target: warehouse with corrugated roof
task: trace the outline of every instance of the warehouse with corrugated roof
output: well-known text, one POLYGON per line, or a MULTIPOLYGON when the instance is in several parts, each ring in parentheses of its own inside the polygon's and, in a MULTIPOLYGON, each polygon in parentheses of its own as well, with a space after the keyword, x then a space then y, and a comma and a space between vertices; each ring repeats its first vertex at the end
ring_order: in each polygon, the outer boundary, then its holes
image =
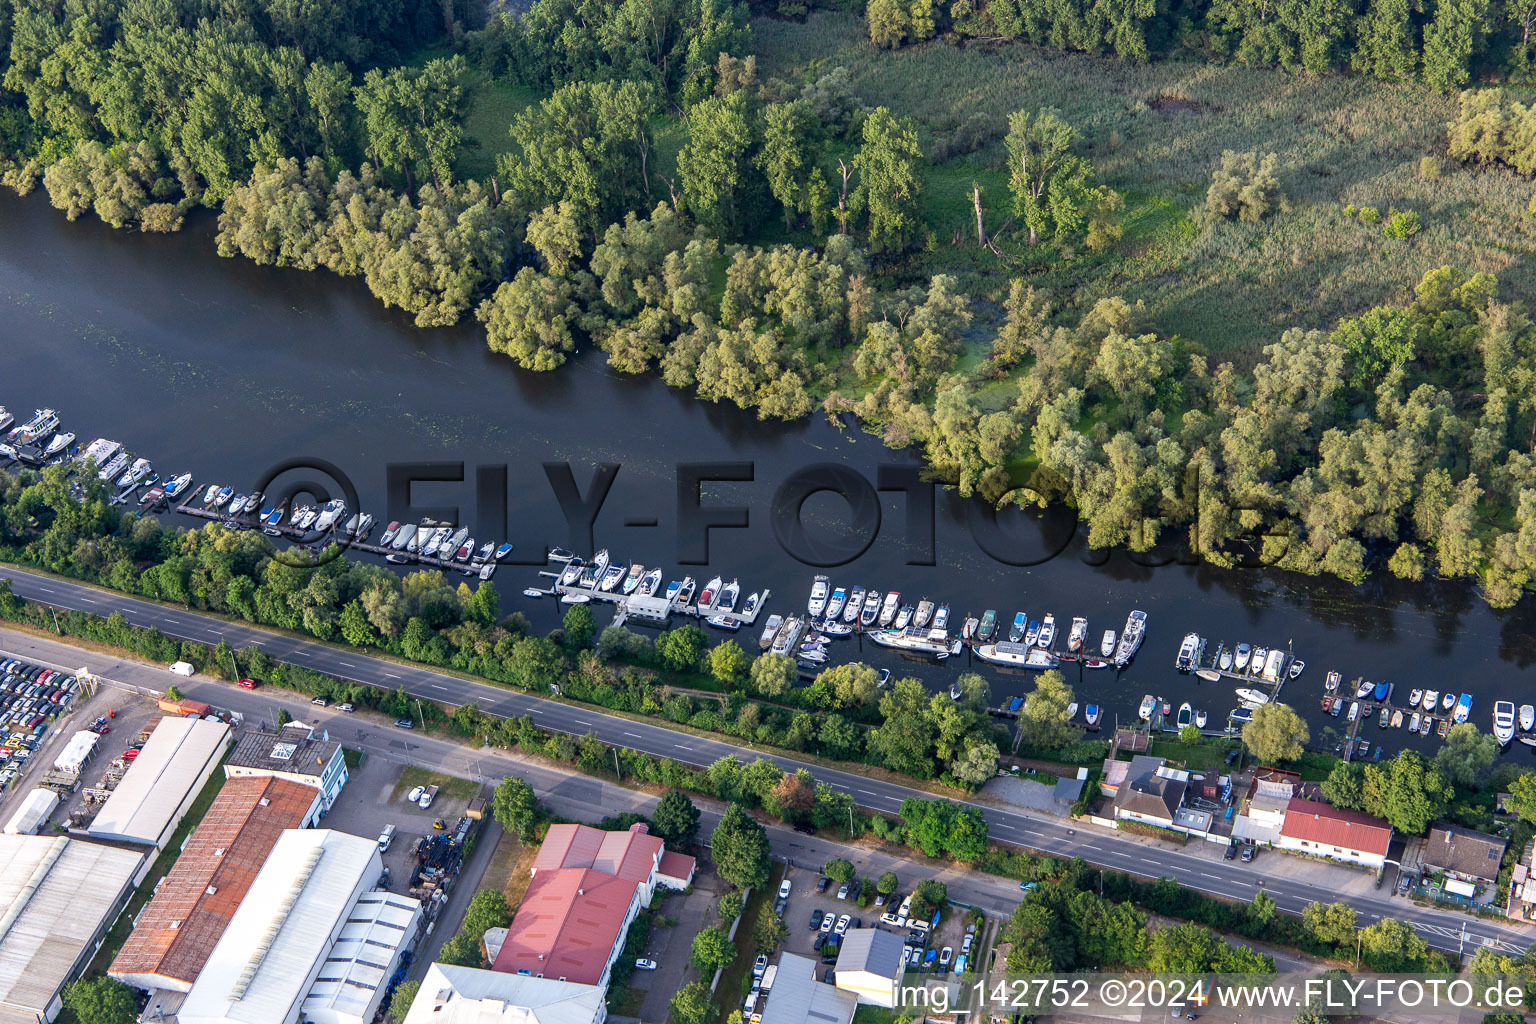
POLYGON ((122 779, 86 831, 94 838, 152 845, 161 850, 219 764, 232 741, 229 725, 208 719, 165 718, 160 721, 122 779))
MULTIPOLYGON (((308 829, 284 831, 176 1012, 181 1024, 292 1024, 299 1019, 323 969, 330 967, 333 954, 351 961, 350 943, 338 943, 352 918, 374 909, 364 905, 383 869, 376 841, 331 830, 308 829)), ((384 978, 392 976, 404 946, 414 937, 420 914, 419 900, 390 894, 391 909, 409 910, 410 925, 384 929, 369 937, 382 942, 385 935, 397 945, 375 947, 369 957, 384 962, 384 978)), ((384 994, 382 986, 370 993, 361 1020, 370 1020, 384 994)))
POLYGON ((285 829, 298 828, 312 815, 321 797, 317 788, 276 778, 244 778, 227 780, 144 911, 107 972, 117 980, 152 993, 151 1004, 165 991, 188 992, 285 829))
POLYGON ((85 965, 147 869, 147 857, 137 851, 58 836, 0 835, 0 1024, 34 1024, 53 1020, 61 1009, 61 990, 85 965))

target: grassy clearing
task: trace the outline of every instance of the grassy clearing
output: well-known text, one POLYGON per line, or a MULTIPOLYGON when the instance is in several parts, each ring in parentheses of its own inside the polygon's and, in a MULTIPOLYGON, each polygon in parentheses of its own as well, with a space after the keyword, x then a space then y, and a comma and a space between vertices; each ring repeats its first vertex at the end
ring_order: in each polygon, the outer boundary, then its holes
POLYGON ((1194 743, 1187 743, 1171 739, 1153 739, 1149 752, 1153 756, 1181 763, 1191 770, 1214 771, 1225 767, 1225 759, 1234 744, 1227 741, 1211 740, 1194 743))
POLYGON ((475 781, 435 772, 415 766, 407 766, 402 769, 401 774, 392 794, 392 799, 400 799, 414 787, 434 785, 439 786, 439 796, 467 801, 475 795, 478 790, 478 785, 475 781))
MULTIPOLYGON (((1419 158, 1444 152, 1445 127, 1456 101, 1416 84, 1390 84, 1340 75, 1315 76, 1170 61, 1137 66, 1105 58, 1057 53, 1022 45, 936 42, 894 51, 878 51, 865 39, 862 18, 821 12, 804 22, 755 21, 760 74, 800 82, 841 64, 849 70, 854 90, 867 106, 882 105, 919 120, 927 143, 978 113, 998 136, 979 152, 929 169, 923 213, 940 244, 927 263, 975 265, 975 249, 950 249, 953 231, 970 226, 970 181, 981 182, 992 228, 1007 218, 1001 137, 1010 111, 1055 105, 1084 135, 1083 147, 1108 183, 1126 195, 1125 236, 1112 256, 1065 260, 1034 272, 1062 304, 1084 308, 1105 294, 1145 301, 1159 330, 1183 334, 1246 362, 1287 327, 1326 328, 1335 318, 1404 297, 1426 271, 1447 263, 1497 274, 1508 294, 1526 294, 1536 287, 1536 220, 1525 216, 1533 185, 1511 173, 1445 166, 1438 181, 1419 177, 1419 158), (1197 215, 1213 170, 1225 149, 1276 152, 1291 210, 1258 224, 1203 223, 1197 215), (1400 242, 1342 216, 1342 205, 1413 208, 1425 221, 1419 236, 1400 242)), ((993 262, 999 286, 1009 270, 993 262)))
POLYGON ((476 178, 483 181, 496 172, 496 156, 515 148, 508 131, 515 116, 540 98, 535 91, 503 81, 480 81, 473 90, 465 126, 465 141, 455 167, 455 173, 462 179, 476 178))

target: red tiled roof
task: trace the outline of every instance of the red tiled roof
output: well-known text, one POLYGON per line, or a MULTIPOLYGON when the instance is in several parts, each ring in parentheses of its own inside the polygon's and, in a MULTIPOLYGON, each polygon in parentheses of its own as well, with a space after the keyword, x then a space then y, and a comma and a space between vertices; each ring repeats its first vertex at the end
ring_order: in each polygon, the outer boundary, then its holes
POLYGON ((1282 836, 1319 845, 1330 846, 1383 856, 1389 851, 1392 829, 1385 821, 1360 812, 1340 809, 1323 802, 1294 798, 1288 804, 1281 832, 1282 836))
POLYGON ((506 973, 522 973, 586 984, 598 984, 620 939, 620 932, 639 885, 634 881, 585 868, 539 869, 514 917, 493 968, 506 973))
POLYGON ((686 879, 691 877, 696 865, 695 858, 671 851, 663 851, 659 867, 659 873, 668 877, 686 879))
POLYGON ((557 824, 551 826, 533 864, 534 871, 577 868, 591 869, 640 883, 649 879, 663 844, 661 839, 646 832, 642 824, 623 832, 608 832, 583 825, 557 824))
POLYGON ((157 975, 191 983, 197 977, 233 915, 283 831, 301 826, 319 794, 312 786, 273 777, 235 777, 225 781, 218 794, 147 906, 110 968, 110 974, 157 975))

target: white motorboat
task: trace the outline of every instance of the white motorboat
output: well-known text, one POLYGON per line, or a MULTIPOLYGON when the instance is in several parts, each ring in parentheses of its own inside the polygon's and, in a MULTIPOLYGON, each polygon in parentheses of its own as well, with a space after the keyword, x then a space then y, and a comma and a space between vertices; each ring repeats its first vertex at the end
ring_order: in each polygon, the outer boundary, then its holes
POLYGON ((637 589, 645 573, 645 567, 637 562, 631 564, 621 586, 622 592, 626 594, 631 594, 637 589))
POLYGON ((1288 674, 1290 679, 1296 679, 1304 671, 1306 663, 1301 660, 1293 660, 1289 667, 1288 674))
POLYGON ((206 489, 203 495, 202 504, 207 507, 211 505, 220 488, 218 484, 210 484, 206 489))
POLYGON ((1101 717, 1101 710, 1098 704, 1091 703, 1086 705, 1084 715, 1086 724, 1091 728, 1096 727, 1101 717))
POLYGON ((1019 611, 1015 615, 1009 630, 1008 641, 1013 642, 1025 642, 1028 629, 1028 618, 1025 612, 1019 611))
POLYGON ((1528 704, 1522 704, 1518 711, 1518 719, 1519 727, 1522 731, 1529 732, 1536 728, 1536 705, 1528 704))
POLYGON ((1187 702, 1183 702, 1179 707, 1176 720, 1177 727, 1181 729, 1186 726, 1193 724, 1193 707, 1187 702))
POLYGON ((248 497, 245 493, 237 493, 230 501, 226 509, 227 513, 232 516, 238 516, 245 510, 248 497))
POLYGON ((591 564, 596 570, 596 574, 600 577, 605 573, 608 567, 610 559, 610 555, 608 549, 600 549, 593 557, 591 564))
POLYGON ((912 620, 913 625, 920 628, 927 628, 932 620, 934 607, 934 603, 925 597, 921 599, 916 607, 912 620))
POLYGON ((1196 633, 1192 632, 1184 636, 1176 657, 1176 669, 1180 671, 1189 671, 1193 668, 1195 655, 1200 638, 1196 633))
POLYGON ((523 596, 533 599, 540 599, 544 596, 546 592, 535 587, 529 587, 522 591, 523 596))
POLYGON ((675 600, 682 587, 682 581, 678 580, 670 581, 664 593, 665 600, 671 601, 675 600))
POLYGON ((477 550, 472 561, 475 564, 482 564, 493 560, 494 551, 496 546, 494 541, 487 541, 477 550))
POLYGON ((1411 716, 1408 723, 1408 730, 1411 732, 1418 732, 1420 728, 1422 712, 1418 711, 1414 711, 1411 716))
POLYGON ((475 546, 474 538, 470 537, 466 537, 465 539, 454 552, 452 556, 453 560, 462 564, 469 562, 473 554, 475 546))
POLYGON ((827 654, 823 651, 819 650, 799 651, 796 658, 799 662, 814 666, 824 663, 827 659, 827 654))
POLYGON ((491 579, 499 565, 493 561, 483 564, 480 568, 478 574, 478 578, 483 581, 487 581, 491 579))
POLYGON ((1249 644, 1245 643, 1239 643, 1236 648, 1234 660, 1234 671, 1241 672, 1245 671, 1250 662, 1252 650, 1249 644))
POLYGON ((564 586, 574 585, 578 579, 585 564, 581 558, 575 557, 568 561, 559 578, 559 583, 564 586))
POLYGON ((964 621, 962 625, 961 634, 962 639, 968 642, 975 638, 979 625, 979 620, 973 616, 969 616, 964 621))
POLYGON ((903 631, 882 630, 870 633, 870 638, 879 645, 906 652, 931 656, 940 659, 944 659, 960 650, 960 641, 949 639, 946 632, 941 630, 907 630, 903 631))
POLYGON ((1233 665, 1234 653, 1230 647, 1223 646, 1220 652, 1218 660, 1218 668, 1222 671, 1229 671, 1233 665))
POLYGON ((723 613, 706 617, 704 621, 708 625, 714 628, 730 631, 740 630, 741 620, 732 614, 723 613))
POLYGON ((950 612, 949 606, 945 605, 939 605, 934 611, 931 622, 932 628, 939 629, 947 629, 950 612))
POLYGON ((1195 670, 1195 675, 1202 680, 1210 682, 1218 682, 1222 678, 1220 672, 1214 669, 1203 668, 1195 670))
POLYGON ((1254 646, 1249 664, 1249 673, 1253 675, 1258 675, 1262 673, 1265 667, 1269 652, 1268 648, 1261 646, 1254 646))
POLYGON ((1253 707, 1261 706, 1269 703, 1271 698, 1268 694, 1253 688, 1240 687, 1235 690, 1238 700, 1244 704, 1253 707))
POLYGON ((1342 679, 1341 673, 1336 670, 1332 670, 1327 673, 1325 684, 1325 690, 1329 693, 1336 693, 1339 687, 1342 679))
POLYGON ((896 630, 904 630, 911 621, 914 610, 913 606, 909 604, 904 604, 899 609, 892 625, 896 630))
POLYGON ((784 623, 773 640, 771 647, 772 654, 786 655, 794 648, 803 630, 805 623, 803 619, 797 616, 790 616, 784 623))
POLYGON ((1207 723, 1207 713, 1202 709, 1195 712, 1194 721, 1196 728, 1200 729, 1204 729, 1207 723))
POLYGON ((675 604, 680 607, 686 607, 693 599, 697 585, 693 577, 685 576, 675 597, 675 604))
POLYGON ((166 496, 170 498, 176 498, 190 486, 193 480, 192 473, 183 473, 173 478, 165 487, 166 496))
POLYGON ((562 603, 574 605, 585 604, 589 603, 591 599, 590 595, 582 592, 573 592, 566 592, 561 598, 562 603))
POLYGON ((1446 692, 1441 699, 1441 707, 1443 711, 1449 711, 1455 706, 1457 699, 1456 695, 1451 692, 1446 692))
POLYGON ((749 618, 757 611, 759 606, 762 602, 767 591, 749 593, 740 613, 742 618, 749 618))
POLYGON ((1106 629, 1102 634, 1100 646, 1100 655, 1104 658, 1110 658, 1114 651, 1116 645, 1117 635, 1113 629, 1106 629))
POLYGON ((763 630, 760 636, 760 648, 767 649, 771 647, 775 638, 783 624, 783 617, 778 614, 771 614, 767 619, 763 630))
POLYGON ((1355 696, 1358 698, 1365 698, 1370 696, 1374 690, 1375 686, 1374 682, 1363 680, 1357 685, 1355 696))
POLYGON ((132 461, 132 456, 125 451, 120 451, 109 459, 102 467, 98 473, 98 479, 104 483, 110 483, 126 470, 132 461))
POLYGON ((857 622, 862 611, 866 592, 862 586, 855 586, 844 606, 841 617, 843 621, 850 624, 857 622))
POLYGON ((14 421, 14 415, 7 410, 4 406, 0 406, 0 430, 6 430, 14 421))
POLYGON ((1462 693, 1454 707, 1453 718, 1454 723, 1459 724, 1468 720, 1470 713, 1472 702, 1472 697, 1466 693, 1462 693))
POLYGON ((1145 611, 1133 610, 1128 617, 1115 649, 1114 660, 1117 667, 1125 667, 1135 655, 1144 638, 1147 617, 1145 611))
POLYGON ((1154 695, 1148 694, 1144 696, 1138 710, 1138 717, 1144 721, 1150 721, 1155 713, 1159 703, 1157 699, 1154 695))
POLYGON ((807 606, 808 613, 813 618, 820 616, 826 608, 830 585, 829 578, 824 575, 818 575, 814 577, 807 606))
POLYGON ((414 524, 407 523, 397 528, 394 539, 390 545, 393 551, 404 551, 412 542, 419 528, 414 524))
POLYGON ((881 595, 879 591, 871 590, 866 593, 863 607, 859 619, 860 628, 868 629, 875 625, 881 608, 881 595))
POLYGON ((1358 719, 1360 710, 1360 705, 1358 701, 1352 701, 1349 706, 1348 713, 1346 717, 1348 722, 1354 722, 1358 719))
POLYGON ((887 593, 880 608, 878 622, 881 627, 887 627, 891 625, 897 615, 900 605, 900 592, 892 591, 887 593))
POLYGON ((716 575, 710 579, 699 595, 698 608, 703 611, 713 608, 718 597, 723 583, 722 577, 716 575))
POLYGON ((602 572, 597 585, 598 589, 605 592, 612 592, 626 576, 626 566, 620 562, 613 562, 602 572))
POLYGON ((493 558, 498 563, 504 561, 514 549, 514 545, 510 543, 503 543, 496 548, 493 558))
POLYGON ((996 643, 979 645, 974 649, 976 657, 991 664, 1034 670, 1044 670, 1054 668, 1059 664, 1059 659, 1047 650, 1036 645, 1012 641, 1001 641, 996 643))
MULTIPOLYGON (((322 533, 330 530, 346 514, 346 504, 340 498, 325 502, 316 518, 315 529, 322 533)), ((453 544, 439 543, 439 556, 448 559, 461 541, 468 536, 468 529, 461 527, 459 532, 452 535, 458 539, 453 544)))
POLYGON ((1049 649, 1054 642, 1056 631, 1056 626, 1053 613, 1047 612, 1043 618, 1036 641, 1039 647, 1049 649))
POLYGON ((818 628, 825 636, 838 637, 851 635, 855 627, 843 622, 823 619, 819 621, 818 628))
POLYGON ((840 616, 847 600, 847 590, 842 587, 837 587, 833 591, 825 606, 825 618, 834 620, 840 616))
POLYGON ((26 423, 10 431, 6 440, 13 445, 34 445, 54 432, 59 426, 59 417, 54 409, 41 409, 35 411, 34 417, 26 423))
POLYGON ((738 581, 734 577, 731 582, 725 585, 720 589, 719 594, 714 606, 718 610, 725 612, 733 612, 739 596, 740 588, 738 581))
POLYGON ((1074 617, 1071 622, 1067 643, 1069 652, 1076 653, 1081 650, 1086 639, 1088 624, 1086 619, 1082 617, 1074 617))
POLYGON ((44 457, 52 457, 67 449, 76 440, 76 434, 72 432, 63 432, 55 435, 47 444, 44 451, 44 457))
POLYGON ((1409 708, 1421 706, 1422 701, 1423 690, 1420 688, 1415 688, 1410 691, 1408 702, 1409 708))
POLYGON ((649 571, 643 578, 639 585, 638 589, 641 596, 653 596, 661 583, 663 575, 661 569, 657 568, 649 571))
POLYGON ((136 485, 150 474, 152 470, 152 465, 148 459, 140 458, 135 460, 129 468, 117 479, 116 484, 119 489, 125 489, 136 485))
POLYGON ((1436 710, 1440 696, 1440 691, 1434 690, 1426 690, 1424 695, 1423 706, 1424 710, 1431 712, 1436 710))

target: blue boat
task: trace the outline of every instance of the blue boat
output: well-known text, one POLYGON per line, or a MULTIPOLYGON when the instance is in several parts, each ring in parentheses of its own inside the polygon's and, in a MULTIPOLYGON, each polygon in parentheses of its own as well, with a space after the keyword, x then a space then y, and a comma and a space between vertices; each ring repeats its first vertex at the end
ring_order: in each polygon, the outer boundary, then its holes
POLYGON ((1389 691, 1389 684, 1384 681, 1375 683, 1373 696, 1376 701, 1385 701, 1389 691))
POLYGON ((1247 723, 1252 720, 1252 709, 1245 707, 1241 707, 1230 712, 1229 717, 1230 721, 1247 723))
POLYGON ((264 517, 266 525, 274 527, 280 523, 284 514, 284 510, 281 505, 272 509, 268 515, 264 517))
POLYGON ((1018 713, 1022 708, 1024 704, 1024 698, 1021 696, 1016 696, 1011 699, 1008 708, 1009 713, 1018 713))
POLYGON ((1472 703, 1472 698, 1470 694, 1466 693, 1462 693, 1453 712, 1453 722, 1459 724, 1467 721, 1469 716, 1472 703))
POLYGON ((1100 716, 1100 711, 1098 705, 1090 703, 1086 705, 1085 712, 1085 720, 1090 727, 1097 726, 1100 716))
POLYGON ((1009 635, 1010 642, 1019 642, 1023 638, 1026 628, 1026 615, 1022 612, 1018 612, 1015 617, 1009 635))

